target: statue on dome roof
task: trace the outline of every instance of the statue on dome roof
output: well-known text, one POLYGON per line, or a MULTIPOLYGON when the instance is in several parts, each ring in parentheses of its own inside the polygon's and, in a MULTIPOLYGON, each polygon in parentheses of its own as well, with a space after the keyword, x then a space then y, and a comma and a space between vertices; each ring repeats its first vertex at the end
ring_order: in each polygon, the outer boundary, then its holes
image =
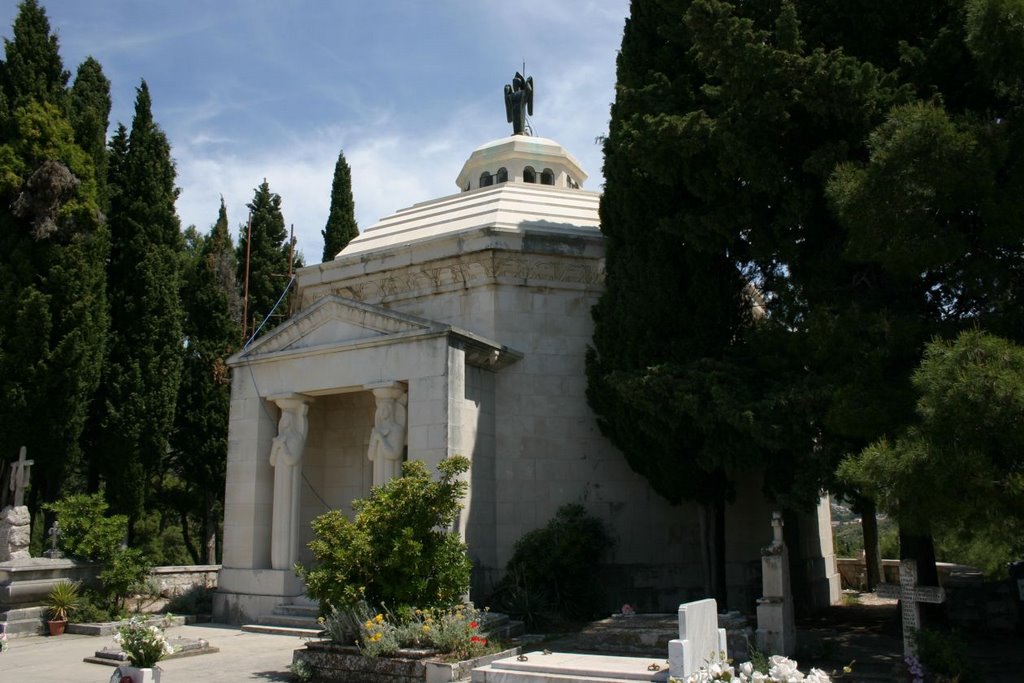
POLYGON ((513 124, 513 135, 529 135, 527 131, 526 116, 533 116, 534 85, 532 76, 525 79, 522 74, 517 71, 511 83, 504 86, 504 92, 507 121, 513 124))

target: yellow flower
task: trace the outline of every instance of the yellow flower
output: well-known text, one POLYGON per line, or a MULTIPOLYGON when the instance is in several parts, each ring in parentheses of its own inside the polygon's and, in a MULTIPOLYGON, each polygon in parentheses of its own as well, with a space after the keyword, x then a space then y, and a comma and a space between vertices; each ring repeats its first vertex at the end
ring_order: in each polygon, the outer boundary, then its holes
POLYGON ((429 625, 425 624, 421 627, 422 632, 424 633, 428 633, 431 631, 431 627, 429 625))
POLYGON ((374 620, 378 623, 382 623, 383 621, 383 615, 378 613, 374 618, 374 620))
POLYGON ((364 627, 368 630, 372 630, 372 629, 374 625, 372 620, 368 620, 364 623, 364 627))
POLYGON ((371 638, 371 640, 375 641, 375 642, 380 640, 381 639, 383 635, 381 632, 376 632, 371 638))

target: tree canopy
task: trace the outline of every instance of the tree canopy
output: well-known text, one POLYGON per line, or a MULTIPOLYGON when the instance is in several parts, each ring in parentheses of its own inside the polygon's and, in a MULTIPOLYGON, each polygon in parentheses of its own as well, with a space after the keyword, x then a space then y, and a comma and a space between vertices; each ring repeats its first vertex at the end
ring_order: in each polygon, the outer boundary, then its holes
POLYGON ((884 437, 894 438, 914 421, 915 392, 910 379, 929 339, 977 326, 1017 339, 1024 333, 1020 306, 1024 185, 1024 139, 1020 129, 1020 0, 870 3, 806 0, 731 2, 712 0, 669 2, 634 0, 624 34, 605 156, 606 187, 600 214, 607 245, 607 291, 594 310, 594 346, 588 360, 589 396, 604 431, 624 451, 628 462, 671 501, 727 494, 730 474, 753 467, 765 469, 768 491, 787 506, 806 505, 823 485, 835 485, 832 473, 839 461, 884 437))

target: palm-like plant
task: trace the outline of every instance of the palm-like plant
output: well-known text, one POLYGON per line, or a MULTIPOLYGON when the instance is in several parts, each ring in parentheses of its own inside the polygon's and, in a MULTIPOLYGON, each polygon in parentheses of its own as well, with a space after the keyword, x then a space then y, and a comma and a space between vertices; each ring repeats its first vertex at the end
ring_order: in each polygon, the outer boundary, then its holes
POLYGON ((53 621, 66 621, 70 613, 76 610, 79 606, 81 598, 79 592, 79 583, 63 580, 53 586, 44 603, 50 610, 53 621))

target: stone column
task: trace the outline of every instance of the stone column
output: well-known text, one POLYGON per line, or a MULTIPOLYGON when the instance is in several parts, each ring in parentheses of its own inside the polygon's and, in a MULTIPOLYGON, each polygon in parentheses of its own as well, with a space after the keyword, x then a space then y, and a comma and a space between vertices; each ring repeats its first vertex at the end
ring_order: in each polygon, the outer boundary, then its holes
POLYGON ((296 395, 273 399, 281 411, 278 427, 278 434, 273 440, 269 462, 274 468, 274 484, 271 544, 271 565, 273 569, 282 570, 292 569, 298 558, 299 528, 299 514, 301 487, 301 463, 308 432, 308 397, 296 395))
POLYGON ((375 424, 370 436, 368 448, 368 458, 373 464, 373 486, 380 486, 401 475, 401 469, 407 441, 407 391, 404 385, 396 382, 392 382, 381 385, 372 385, 365 387, 372 391, 376 401, 375 424))

